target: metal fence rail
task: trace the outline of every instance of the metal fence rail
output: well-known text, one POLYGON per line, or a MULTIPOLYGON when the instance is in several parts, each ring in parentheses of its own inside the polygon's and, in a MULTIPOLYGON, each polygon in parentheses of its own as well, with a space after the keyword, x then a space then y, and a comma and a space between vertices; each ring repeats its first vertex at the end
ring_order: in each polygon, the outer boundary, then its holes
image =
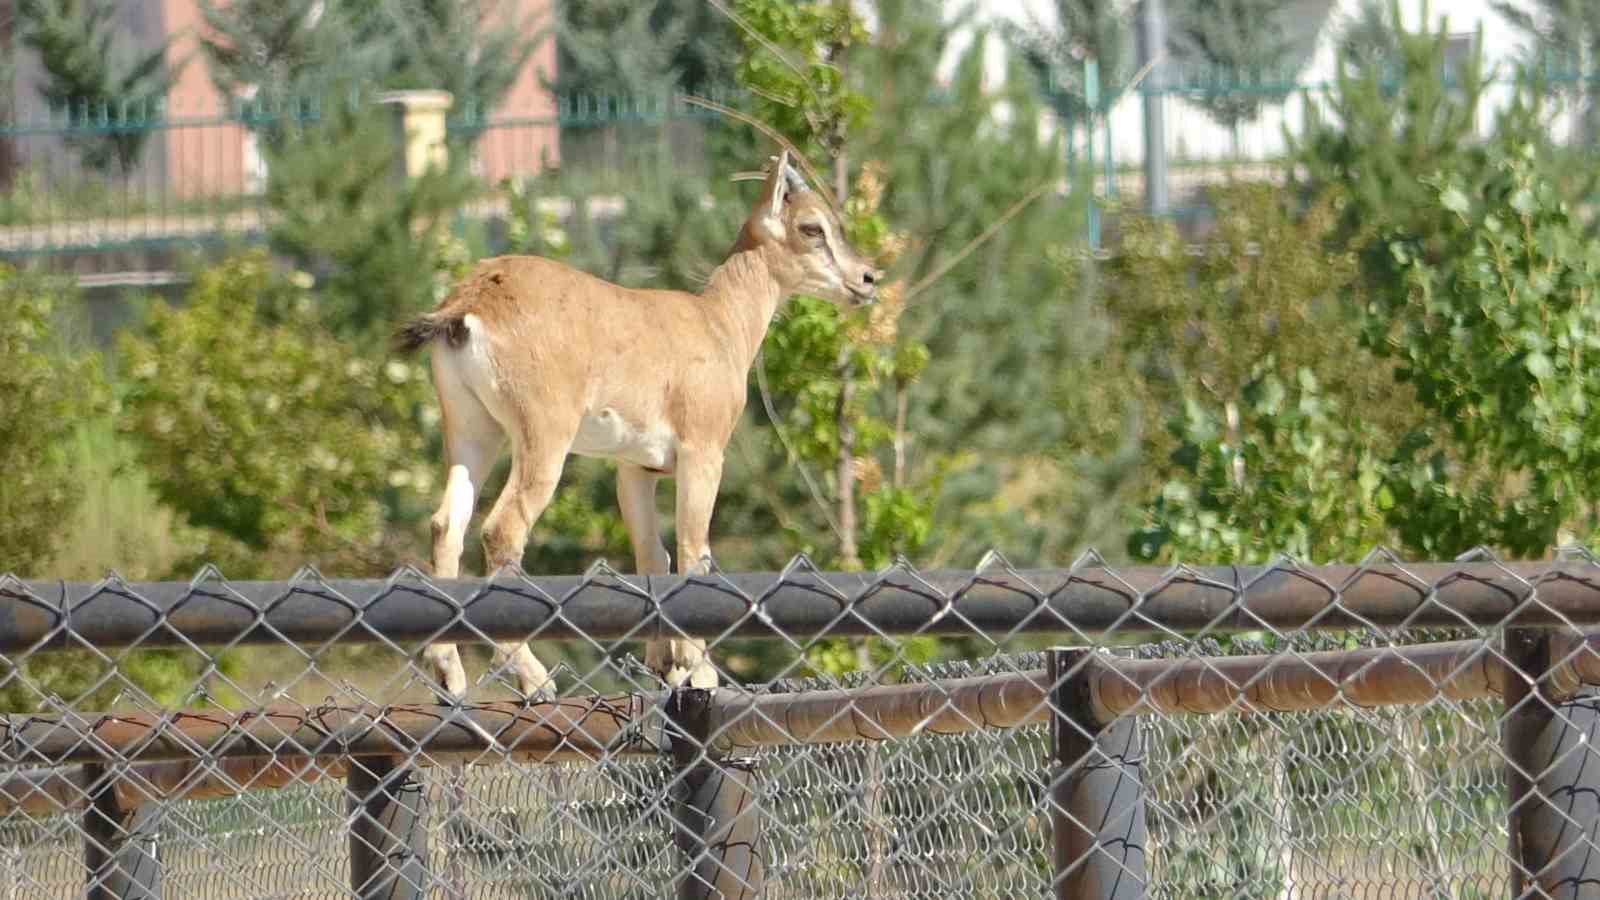
POLYGON ((1377 553, 1361 565, 1111 569, 1091 555, 1070 570, 1014 571, 995 556, 974 572, 825 573, 799 560, 781 573, 639 578, 598 568, 583 576, 434 580, 406 570, 383 582, 325 579, 309 573, 291 582, 230 582, 211 572, 191 583, 0 581, 0 693, 11 710, 0 717, 0 866, 20 896, 134 897, 999 897, 1577 897, 1600 879, 1600 760, 1593 758, 1600 725, 1600 564, 1578 553, 1548 562, 1405 563, 1377 553), (672 634, 706 637, 722 686, 694 690, 663 685, 631 657, 641 642, 672 634), (485 665, 491 640, 525 638, 556 667, 555 699, 506 699, 509 680, 485 665), (442 702, 417 652, 441 637, 459 641, 475 681, 465 701, 442 702), (180 698, 156 699, 175 666, 194 683, 180 698))
MULTIPOLYGON (((155 103, 23 110, 0 122, 0 259, 71 253, 142 250, 260 239, 276 221, 266 193, 275 159, 262 133, 287 128, 296 130, 305 142, 335 139, 317 128, 323 103, 308 101, 270 108, 219 97, 155 103), (112 143, 130 148, 127 164, 95 164, 93 153, 112 143)), ((459 98, 448 125, 452 142, 487 189, 505 179, 526 179, 561 164, 563 140, 575 156, 568 170, 595 174, 608 201, 619 175, 641 169, 664 152, 686 165, 698 159, 701 130, 713 115, 670 94, 625 96, 553 95, 517 108, 488 111, 469 98, 459 98)), ((505 197, 493 196, 465 204, 462 214, 485 219, 504 214, 505 197)), ((722 102, 738 103, 739 97, 724 89, 706 92, 722 102)), ((376 98, 354 94, 349 102, 377 109, 376 98)), ((564 205, 551 202, 545 209, 559 215, 564 205)))

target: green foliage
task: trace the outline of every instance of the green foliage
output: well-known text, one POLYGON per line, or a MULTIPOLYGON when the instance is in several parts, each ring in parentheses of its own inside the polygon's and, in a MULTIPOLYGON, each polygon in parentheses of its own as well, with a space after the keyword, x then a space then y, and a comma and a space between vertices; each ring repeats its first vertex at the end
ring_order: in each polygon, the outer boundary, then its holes
POLYGON ((1197 64, 1205 70, 1225 73, 1235 83, 1221 90, 1185 97, 1210 115, 1219 124, 1236 132, 1239 125, 1257 117, 1265 104, 1281 102, 1290 92, 1298 74, 1310 57, 1303 45, 1290 36, 1279 0, 1181 0, 1173 9, 1174 42, 1180 49, 1179 60, 1197 64))
POLYGON ((557 5, 556 39, 558 56, 557 75, 550 85, 560 93, 606 95, 652 94, 674 87, 701 89, 711 85, 724 85, 732 81, 731 65, 739 50, 732 24, 711 6, 699 0, 656 0, 644 3, 627 0, 568 0, 557 5))
MULTIPOLYGON (((92 122, 105 118, 114 122, 146 118, 159 110, 182 65, 167 68, 164 45, 148 53, 131 57, 117 37, 112 0, 20 0, 17 7, 20 42, 38 53, 46 77, 39 90, 47 102, 92 122)), ((85 165, 108 173, 114 166, 124 177, 134 168, 151 131, 143 128, 120 128, 101 133, 69 135, 65 140, 78 150, 85 165)))
POLYGON ((1566 535, 1592 541, 1597 536, 1596 485, 1600 475, 1600 430, 1592 413, 1600 395, 1600 305, 1600 243, 1587 235, 1540 165, 1535 148, 1508 135, 1495 143, 1489 180, 1477 184, 1450 170, 1426 181, 1431 195, 1427 208, 1441 223, 1434 241, 1396 240, 1389 246, 1403 274, 1404 291, 1375 294, 1368 329, 1371 344, 1398 361, 1398 375, 1438 417, 1406 437, 1398 463, 1395 494, 1409 512, 1400 529, 1407 544, 1434 555, 1450 555, 1480 543, 1500 547, 1515 555, 1537 554, 1566 535))
POLYGON ((1569 144, 1587 150, 1600 118, 1600 104, 1596 103, 1593 77, 1600 68, 1600 9, 1586 0, 1539 0, 1515 3, 1493 0, 1492 8, 1527 39, 1527 62, 1530 67, 1564 83, 1570 98, 1570 110, 1575 120, 1569 144))
POLYGON ((1396 20, 1391 18, 1393 12, 1391 0, 1362 0, 1355 13, 1341 23, 1337 39, 1337 51, 1342 66, 1355 72, 1377 72, 1383 77, 1392 77, 1400 54, 1396 20))
POLYGON ((229 0, 201 0, 201 12, 207 27, 200 40, 214 82, 223 94, 251 99, 254 127, 272 147, 293 136, 293 125, 310 115, 334 85, 353 84, 383 88, 445 90, 452 94, 465 127, 478 122, 510 88, 546 32, 536 27, 536 16, 515 16, 512 3, 461 3, 450 0, 346 0, 332 4, 319 0, 229 0))
POLYGON ((134 438, 157 495, 208 536, 203 556, 220 564, 229 576, 288 575, 285 567, 311 562, 344 575, 390 572, 400 556, 385 544, 385 524, 429 497, 435 476, 423 426, 431 410, 426 374, 414 363, 378 358, 324 332, 312 294, 274 272, 265 254, 252 251, 200 274, 182 309, 154 308, 144 336, 124 336, 118 346, 129 379, 121 426, 134 438))
POLYGON ((1109 108, 1108 101, 1121 94, 1134 74, 1132 28, 1129 5, 1114 0, 1054 0, 1057 25, 1051 30, 1035 20, 1027 28, 1008 26, 1005 34, 1036 76, 1053 108, 1067 121, 1081 120, 1101 113, 1109 108), (1100 101, 1096 109, 1089 108, 1084 70, 1086 62, 1091 59, 1097 62, 1100 101))
MULTIPOLYGON (((1323 560, 1361 554, 1381 537, 1382 476, 1392 434, 1421 414, 1407 392, 1395 390, 1387 368, 1360 348, 1359 306, 1347 300, 1357 271, 1351 256, 1325 246, 1342 205, 1331 195, 1301 214, 1267 185, 1249 185, 1214 192, 1217 223, 1207 253, 1191 257, 1173 224, 1137 218, 1125 222, 1120 253, 1100 270, 1103 314, 1111 324, 1111 340, 1090 375, 1124 386, 1119 393, 1140 414, 1145 473, 1130 488, 1149 497, 1128 544, 1130 554, 1143 559, 1181 559, 1192 562, 1255 561, 1279 551, 1323 560)), ((1118 438, 1119 422, 1106 416, 1107 429, 1074 449, 1084 453, 1118 438)))
POLYGON ((1281 553, 1311 562, 1354 561, 1389 538, 1384 519, 1396 501, 1385 482, 1386 462, 1377 451, 1384 443, 1376 428, 1324 394, 1310 369, 1302 367, 1291 385, 1278 378, 1270 358, 1258 367, 1262 374, 1242 387, 1239 401, 1222 411, 1189 398, 1183 417, 1171 425, 1178 445, 1171 455, 1171 478, 1145 510, 1142 527, 1129 537, 1129 555, 1144 560, 1173 559, 1211 563, 1262 563, 1281 553))
POLYGON ((206 27, 199 39, 213 81, 223 95, 248 97, 268 112, 282 112, 286 104, 318 96, 336 73, 352 78, 380 67, 379 43, 359 40, 363 30, 358 14, 367 8, 365 3, 329 3, 317 0, 200 0, 200 11, 206 27))
POLYGON ((446 90, 463 106, 471 103, 484 112, 493 109, 512 85, 547 32, 537 26, 534 14, 518 18, 511 12, 518 4, 461 3, 456 0, 389 0, 381 6, 382 26, 390 56, 383 85, 392 88, 446 90))
MULTIPOLYGON (((1593 485, 1600 476, 1600 437, 1588 412, 1600 398, 1600 383, 1591 374, 1600 363, 1600 321, 1594 301, 1600 246, 1566 203, 1547 157, 1524 138, 1538 111, 1513 105, 1495 139, 1449 159, 1455 165, 1420 181, 1427 194, 1418 207, 1393 212, 1357 237, 1387 252, 1394 283, 1373 279, 1358 317, 1307 318, 1299 329, 1276 324, 1271 347, 1248 338, 1256 318, 1243 311, 1279 309, 1283 300, 1256 293, 1231 312, 1226 334, 1191 316, 1186 327, 1156 326, 1170 334, 1195 334, 1208 357, 1249 362, 1249 376, 1208 363, 1199 369, 1163 362, 1152 370, 1171 372, 1185 412, 1171 419, 1176 446, 1158 498, 1149 505, 1130 549, 1141 557, 1256 561, 1269 551, 1287 551, 1318 560, 1352 556, 1373 543, 1398 543, 1416 557, 1449 558, 1481 544, 1515 557, 1538 555, 1557 542, 1594 539, 1600 529, 1593 485), (1354 347, 1355 324, 1373 359, 1354 347)), ((1295 241, 1317 249, 1332 217, 1312 215, 1295 241)), ((1160 299, 1177 283, 1150 271, 1139 276, 1145 294, 1160 299)), ((1187 286, 1203 306, 1219 305, 1203 272, 1187 286)), ((1285 298, 1300 295, 1287 269, 1269 281, 1285 298)), ((1258 270, 1287 249, 1263 240, 1258 270)), ((1315 260, 1285 260, 1304 275, 1315 260)), ((1155 343, 1149 333, 1130 339, 1134 348, 1155 343)), ((1163 303, 1149 304, 1159 324, 1163 303)))
POLYGON ((478 188, 455 153, 450 167, 403 180, 398 170, 403 148, 394 136, 391 110, 334 95, 321 104, 319 118, 301 125, 302 132, 268 154, 271 173, 265 198, 276 216, 270 232, 271 246, 317 279, 321 322, 339 336, 361 336, 374 340, 408 315, 431 307, 443 285, 434 275, 445 268, 448 225, 458 209, 478 188))
POLYGON ((849 82, 840 64, 850 49, 867 41, 866 27, 847 4, 814 0, 737 0, 733 7, 753 29, 784 51, 782 58, 747 34, 741 33, 745 48, 735 72, 739 84, 753 90, 755 116, 776 128, 810 157, 820 152, 830 158, 840 155, 848 138, 864 126, 872 106, 868 96, 849 82))
MULTIPOLYGON (((0 422, 0 465, 6 473, 6 489, 0 492, 0 573, 39 578, 49 574, 98 578, 104 571, 63 572, 56 561, 61 548, 84 537, 70 530, 81 525, 79 514, 87 484, 81 449, 84 429, 105 411, 106 392, 98 355, 70 345, 61 333, 62 304, 77 299, 61 286, 0 266, 0 360, 0 422)), ((73 650, 32 653, 22 669, 0 660, 0 712, 25 712, 39 709, 47 696, 58 698, 78 709, 108 709, 116 695, 125 689, 169 705, 182 698, 195 682, 196 669, 189 655, 176 651, 126 652, 116 661, 121 677, 111 677, 111 661, 95 651, 73 650)))
MULTIPOLYGON (((1484 171, 1486 158, 1476 134, 1476 107, 1487 83, 1479 53, 1467 59, 1448 84, 1444 78, 1448 22, 1441 22, 1437 32, 1407 30, 1397 24, 1393 34, 1398 54, 1393 73, 1341 65, 1326 114, 1311 113, 1302 136, 1290 139, 1292 159, 1304 170, 1309 188, 1337 187, 1345 197, 1337 238, 1356 248, 1369 289, 1392 289, 1401 283, 1399 268, 1378 233, 1388 231, 1422 238, 1435 226, 1429 188, 1421 182, 1420 175, 1441 170, 1460 173, 1464 179, 1484 171)), ((1521 121, 1503 120, 1501 129, 1532 126, 1525 118, 1521 121)), ((1391 0, 1390 21, 1400 23, 1398 6, 1391 0)))
POLYGON ((0 423, 0 471, 5 471, 6 487, 0 494, 0 572, 41 577, 64 540, 63 523, 70 520, 81 499, 83 486, 72 474, 72 454, 76 427, 96 410, 104 395, 97 356, 68 349, 54 332, 60 305, 70 297, 58 287, 0 264, 0 360, 0 423))

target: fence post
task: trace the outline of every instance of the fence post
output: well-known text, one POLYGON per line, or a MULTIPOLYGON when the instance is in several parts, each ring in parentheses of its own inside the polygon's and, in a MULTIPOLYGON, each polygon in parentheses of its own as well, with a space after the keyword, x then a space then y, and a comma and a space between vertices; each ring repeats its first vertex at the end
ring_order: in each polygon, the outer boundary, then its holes
POLYGON ((1097 721, 1090 704, 1088 672, 1095 650, 1082 648, 1052 648, 1047 654, 1051 710, 1051 824, 1053 844, 1053 895, 1064 900, 1129 900, 1145 896, 1147 835, 1141 775, 1143 740, 1136 717, 1126 716, 1107 724, 1097 721))
POLYGON ((420 900, 426 895, 429 881, 427 865, 427 817, 425 785, 401 757, 354 757, 348 768, 346 794, 349 817, 349 846, 351 885, 355 896, 367 900, 420 900))
POLYGON ((764 890, 764 865, 760 853, 762 809, 756 794, 756 761, 752 758, 725 758, 709 746, 708 715, 715 700, 715 689, 679 688, 670 693, 667 708, 671 746, 676 773, 670 813, 674 841, 682 855, 684 871, 679 880, 677 894, 680 900, 744 900, 761 896, 764 890))
POLYGON ((1511 897, 1592 898, 1600 881, 1600 772, 1600 695, 1589 689, 1563 700, 1551 699, 1545 673, 1562 660, 1553 659, 1550 630, 1508 629, 1504 638, 1507 660, 1526 677, 1509 672, 1504 685, 1502 735, 1508 803, 1508 821, 1511 897))
POLYGON ((431 168, 443 169, 448 165, 447 132, 447 114, 453 103, 453 95, 447 91, 429 90, 388 91, 377 98, 379 103, 394 106, 394 125, 397 142, 405 149, 397 164, 397 179, 402 181, 420 176, 431 168))
POLYGON ((1141 5, 1139 26, 1137 30, 1139 64, 1151 67, 1143 92, 1145 206, 1147 213, 1153 216, 1162 216, 1168 212, 1167 158, 1166 154, 1164 105, 1167 99, 1162 59, 1167 47, 1167 22, 1161 0, 1145 0, 1141 5))
POLYGON ((155 821, 159 810, 157 803, 145 802, 130 810, 124 810, 118 802, 112 779, 103 765, 85 765, 83 781, 92 795, 83 815, 87 900, 157 900, 160 895, 160 869, 156 844, 155 821))

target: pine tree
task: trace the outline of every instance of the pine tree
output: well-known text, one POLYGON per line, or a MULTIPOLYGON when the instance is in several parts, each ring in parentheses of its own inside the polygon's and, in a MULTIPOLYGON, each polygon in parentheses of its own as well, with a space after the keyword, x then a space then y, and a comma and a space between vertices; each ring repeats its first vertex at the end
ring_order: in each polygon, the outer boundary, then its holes
POLYGON ((388 87, 444 90, 452 93, 457 111, 488 114, 516 81, 545 32, 531 15, 520 19, 503 12, 510 5, 501 3, 497 13, 493 4, 465 3, 454 0, 390 0, 383 8, 391 49, 384 81, 388 87))
MULTIPOLYGON (((1402 235, 1423 240, 1439 226, 1432 214, 1431 190, 1418 174, 1445 170, 1486 175, 1483 150, 1477 136, 1477 105, 1486 85, 1480 53, 1467 58, 1449 85, 1441 77, 1446 60, 1447 26, 1442 24, 1438 31, 1394 29, 1397 56, 1391 73, 1340 67, 1325 115, 1314 105, 1303 133, 1291 142, 1290 154, 1313 190, 1336 185, 1345 197, 1340 223, 1341 239, 1355 240, 1369 286, 1375 290, 1398 289, 1400 265, 1391 252, 1389 239, 1402 235)), ((1400 22, 1398 0, 1390 0, 1390 22, 1400 22)))
MULTIPOLYGON (((1026 559, 1055 558, 1097 536, 1117 517, 1107 516, 1106 473, 1090 473, 1074 459, 1040 465, 1070 440, 1114 458, 1118 436, 1091 436, 1084 403, 1091 395, 1061 380, 1074 361, 1092 357, 1099 342, 1086 297, 1052 259, 1081 232, 1082 208, 1050 193, 1037 198, 912 301, 902 318, 902 333, 928 345, 928 367, 909 398, 909 467, 947 466, 928 543, 948 559, 976 560, 985 549, 1002 546, 1026 559), (1003 515, 989 510, 991 498, 1011 494, 1030 498, 1003 515), (984 460, 982 465, 950 465, 970 453, 984 460)), ((1006 79, 1000 89, 985 86, 982 42, 976 42, 959 56, 947 90, 931 102, 927 92, 959 20, 943 20, 937 0, 879 0, 872 53, 861 53, 863 83, 873 86, 878 109, 864 157, 884 160, 887 170, 883 208, 889 221, 907 236, 907 248, 895 268, 912 285, 928 278, 1032 191, 1059 178, 1062 150, 1040 131, 1041 102, 1021 54, 1008 54, 1006 79)))
POLYGON ((290 102, 304 102, 319 95, 339 74, 356 78, 380 68, 380 43, 360 38, 371 35, 371 9, 359 3, 329 3, 324 0, 200 0, 200 10, 207 28, 200 41, 214 85, 226 96, 249 96, 264 111, 277 112, 290 102))
POLYGON ((434 301, 434 275, 440 271, 441 240, 451 218, 476 188, 463 167, 464 154, 452 154, 450 169, 395 184, 394 171, 403 150, 393 133, 390 109, 352 100, 350 91, 334 86, 319 104, 316 117, 290 125, 289 139, 269 148, 267 201, 277 215, 270 234, 272 247, 318 278, 324 324, 337 335, 371 337, 408 314, 423 310, 434 301))
POLYGON ((1108 108, 1108 102, 1125 88, 1132 76, 1132 24, 1126 3, 1115 0, 1053 0, 1058 24, 1053 29, 1033 19, 1027 27, 1007 25, 1004 32, 1044 87, 1045 93, 1057 114, 1068 120, 1080 120, 1096 111, 1089 110, 1086 100, 1085 63, 1091 59, 1097 62, 1100 109, 1108 108))
MULTIPOLYGON (((166 44, 144 54, 130 54, 118 39, 111 0, 20 0, 18 11, 19 32, 22 43, 37 53, 47 76, 39 91, 49 104, 85 118, 137 121, 157 113, 181 66, 168 67, 165 62, 166 44)), ((120 128, 106 133, 70 136, 67 142, 78 150, 85 164, 102 172, 115 168, 125 176, 133 169, 151 132, 142 128, 120 128)))
POLYGON ((1546 76, 1568 84, 1574 126, 1570 140, 1573 146, 1588 147, 1589 135, 1595 133, 1600 115, 1593 78, 1600 73, 1600 6, 1591 0, 1535 0, 1530 4, 1525 0, 1514 3, 1503 0, 1495 0, 1491 6, 1515 28, 1529 38, 1529 62, 1546 76))
POLYGON ((623 96, 655 92, 676 81, 673 56, 686 41, 687 32, 683 22, 673 22, 662 28, 655 22, 653 5, 629 0, 590 0, 561 4, 557 28, 558 67, 554 87, 558 93, 623 96))
POLYGON ((1342 66, 1358 70, 1374 69, 1386 78, 1392 78, 1397 61, 1400 56, 1395 24, 1392 19, 1389 0, 1363 0, 1355 13, 1341 24, 1337 45, 1342 66))
POLYGON ((740 48, 730 21, 701 0, 657 0, 648 3, 635 0, 566 0, 558 5, 556 25, 558 65, 553 88, 562 94, 618 95, 655 94, 675 87, 699 90, 732 82, 732 62, 740 48))
POLYGON ((1256 117, 1267 102, 1279 102, 1287 96, 1308 55, 1288 31, 1279 0, 1184 0, 1173 7, 1173 42, 1180 61, 1201 69, 1219 87, 1189 99, 1237 137, 1239 125, 1256 117))

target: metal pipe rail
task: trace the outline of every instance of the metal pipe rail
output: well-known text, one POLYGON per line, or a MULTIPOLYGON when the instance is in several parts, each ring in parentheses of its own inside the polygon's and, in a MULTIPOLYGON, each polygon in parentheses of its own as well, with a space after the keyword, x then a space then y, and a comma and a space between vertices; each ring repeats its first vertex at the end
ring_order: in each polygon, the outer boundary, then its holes
MULTIPOLYGON (((550 762, 665 754, 661 715, 669 694, 655 692, 567 698, 543 703, 487 702, 455 708, 429 705, 282 707, 256 711, 37 715, 12 714, 0 718, 0 765, 48 767, 82 763, 131 762, 129 794, 222 795, 229 781, 246 781, 249 766, 209 774, 197 785, 188 766, 196 760, 268 759, 276 765, 254 777, 273 787, 340 773, 340 761, 351 756, 410 754, 417 765, 488 764, 507 760, 550 762)), ((1310 711, 1342 704, 1361 707, 1416 704, 1438 697, 1460 700, 1499 697, 1514 677, 1504 657, 1483 640, 1412 646, 1254 656, 1134 660, 1098 653, 1085 655, 1081 674, 1093 716, 1104 724, 1127 715, 1310 711)), ((713 689, 704 727, 709 745, 728 753, 768 746, 882 740, 919 734, 951 734, 1043 724, 1049 720, 1051 684, 1044 670, 1020 672, 846 690, 753 694, 730 688, 713 689)), ((1586 634, 1558 633, 1550 635, 1552 667, 1539 679, 1547 696, 1560 699, 1587 685, 1600 685, 1600 630, 1586 634)), ((62 773, 23 772, 0 784, 0 812, 71 795, 78 785, 62 773)))
POLYGON ((0 765, 55 766, 84 763, 138 763, 231 758, 357 757, 414 754, 418 766, 499 761, 500 757, 542 763, 658 754, 656 740, 642 729, 665 695, 635 694, 565 698, 547 703, 488 702, 455 707, 414 704, 382 706, 325 704, 314 707, 281 707, 235 712, 189 710, 164 713, 10 714, 0 718, 0 765))
MULTIPOLYGON (((1514 675, 1505 658, 1486 642, 1470 640, 1398 647, 1249 656, 1135 660, 1095 652, 1084 657, 1082 677, 1094 718, 1104 725, 1126 715, 1312 711, 1340 704, 1365 707, 1421 704, 1437 697, 1459 700, 1499 697, 1514 675)), ((848 690, 735 696, 726 688, 712 714, 711 739, 730 748, 864 740, 875 741, 926 733, 947 734, 1045 724, 1053 713, 1048 698, 1053 687, 1044 670, 848 690)), ((1600 632, 1551 634, 1553 667, 1540 678, 1549 697, 1569 697, 1585 685, 1600 685, 1600 632)))
POLYGON ((573 576, 430 580, 412 571, 384 580, 241 581, 54 583, 0 579, 0 655, 67 646, 71 639, 100 647, 320 642, 337 635, 344 642, 549 639, 627 640, 680 635, 707 638, 787 636, 800 641, 823 635, 960 635, 1164 630, 1170 632, 1396 627, 1600 625, 1600 566, 1588 563, 1377 563, 1360 566, 1230 566, 1183 569, 1149 567, 927 572, 821 573, 797 565, 782 573, 693 576, 573 576))

